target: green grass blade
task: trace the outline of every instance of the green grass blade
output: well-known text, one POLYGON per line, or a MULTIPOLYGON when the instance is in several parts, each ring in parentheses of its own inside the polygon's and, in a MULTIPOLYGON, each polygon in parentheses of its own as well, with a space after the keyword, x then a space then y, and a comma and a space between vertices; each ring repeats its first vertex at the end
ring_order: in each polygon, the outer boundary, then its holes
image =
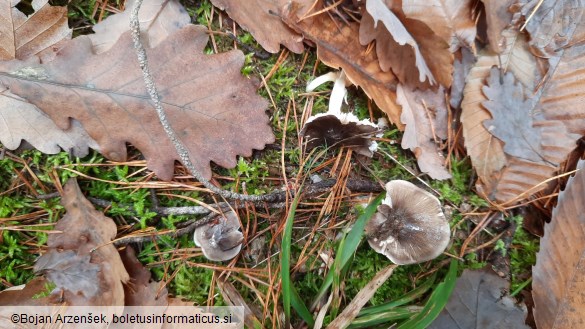
POLYGON ((397 329, 418 329, 425 328, 432 323, 443 309, 447 303, 455 286, 457 275, 457 266, 458 264, 456 260, 452 260, 447 274, 444 281, 437 286, 429 298, 422 311, 412 317, 400 325, 397 329))
POLYGON ((372 217, 381 201, 385 197, 385 193, 382 193, 370 203, 356 221, 350 231, 347 235, 341 251, 336 254, 336 259, 333 266, 326 276, 324 281, 314 301, 313 308, 325 294, 333 282, 334 274, 339 271, 336 270, 336 263, 339 266, 344 267, 358 247, 363 235, 365 226, 368 220, 372 217))
POLYGON ((371 328, 376 325, 407 319, 419 313, 423 308, 416 306, 408 306, 406 307, 396 307, 385 311, 356 318, 348 327, 348 329, 367 328, 371 328))
POLYGON ((292 293, 291 298, 291 304, 292 306, 299 315, 310 327, 314 326, 314 319, 312 315, 298 294, 297 290, 291 284, 290 288, 292 293))
POLYGON ((433 285, 437 275, 433 275, 422 284, 416 288, 412 290, 400 297, 394 300, 387 303, 375 306, 362 309, 358 315, 358 317, 381 312, 386 312, 393 308, 409 303, 420 297, 428 291, 433 285))
POLYGON ((292 294, 292 286, 290 278, 290 269, 291 249, 292 229, 297 207, 301 193, 297 192, 293 200, 287 217, 283 234, 281 249, 281 278, 283 301, 283 309, 285 316, 287 327, 290 323, 290 314, 292 294))
POLYGON ((283 234, 281 258, 281 275, 284 313, 288 323, 290 323, 291 305, 295 310, 307 324, 311 326, 314 324, 314 320, 307 307, 299 296, 290 279, 290 267, 291 251, 292 229, 296 211, 301 193, 298 191, 292 203, 287 217, 283 234))

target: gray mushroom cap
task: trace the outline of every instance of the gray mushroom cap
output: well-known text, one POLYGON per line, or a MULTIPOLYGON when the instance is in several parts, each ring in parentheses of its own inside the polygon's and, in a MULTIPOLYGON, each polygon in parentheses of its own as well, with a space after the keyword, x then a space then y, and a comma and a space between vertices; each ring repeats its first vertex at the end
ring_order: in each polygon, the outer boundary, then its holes
POLYGON ((411 264, 423 262, 436 258, 445 250, 450 240, 450 227, 443 213, 439 200, 433 195, 409 182, 400 180, 395 180, 387 183, 385 187, 387 193, 386 197, 372 218, 367 224, 365 229, 369 244, 377 252, 383 254, 396 264, 411 264))
POLYGON ((243 234, 239 231, 240 227, 240 223, 237 216, 232 210, 221 215, 219 215, 217 219, 197 228, 194 233, 194 241, 197 246, 201 248, 205 257, 213 261, 224 261, 232 259, 240 252, 243 240, 243 234))

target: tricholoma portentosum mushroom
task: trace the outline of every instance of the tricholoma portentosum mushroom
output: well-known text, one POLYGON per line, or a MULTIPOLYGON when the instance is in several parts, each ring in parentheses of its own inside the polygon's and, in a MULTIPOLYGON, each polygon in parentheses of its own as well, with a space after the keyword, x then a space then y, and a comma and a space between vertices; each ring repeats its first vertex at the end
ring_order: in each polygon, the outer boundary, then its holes
POLYGON ((232 259, 240 252, 243 240, 243 234, 239 231, 240 227, 240 223, 238 217, 233 211, 230 211, 218 216, 216 219, 205 225, 198 227, 194 233, 194 241, 197 246, 201 248, 205 257, 213 261, 224 261, 232 259))
POLYGON ((436 258, 445 250, 450 240, 450 227, 443 213, 440 202, 435 196, 409 182, 401 180, 395 180, 387 183, 385 188, 387 192, 386 197, 366 226, 365 231, 370 246, 379 253, 383 254, 396 264, 411 264, 423 262, 436 258))

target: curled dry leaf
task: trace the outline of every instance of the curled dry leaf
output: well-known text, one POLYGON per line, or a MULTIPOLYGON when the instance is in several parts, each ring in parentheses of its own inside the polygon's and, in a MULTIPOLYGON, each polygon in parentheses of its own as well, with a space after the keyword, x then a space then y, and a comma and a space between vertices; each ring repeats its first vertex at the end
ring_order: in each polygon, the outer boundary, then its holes
POLYGON ((466 79, 469 73, 473 67, 476 61, 474 54, 466 48, 461 48, 459 52, 455 53, 456 57, 454 63, 453 79, 451 87, 449 101, 452 108, 456 109, 460 108, 463 97, 463 92, 465 85, 466 79))
MULTIPOLYGON (((300 20, 298 18, 303 16, 304 12, 298 8, 298 4, 294 2, 286 8, 283 14, 284 21, 296 30, 302 33, 305 38, 316 44, 317 48, 317 55, 324 64, 337 69, 341 68, 352 83, 362 88, 367 95, 375 101, 379 108, 387 114, 390 120, 400 128, 403 129, 400 119, 401 108, 396 105, 396 96, 395 92, 397 81, 393 73, 382 71, 379 66, 377 57, 375 52, 369 51, 363 46, 356 42, 359 34, 359 27, 357 23, 342 24, 338 26, 327 14, 320 14, 300 20)), ((318 6, 314 11, 322 10, 318 6)))
POLYGON ((585 204, 582 199, 585 194, 585 161, 581 160, 577 166, 578 172, 569 179, 565 189, 559 194, 557 206, 554 208, 551 222, 545 226, 545 234, 540 243, 540 250, 537 256, 536 264, 533 268, 532 294, 535 306, 534 311, 534 317, 538 328, 583 328, 583 311, 585 307, 585 269, 583 265, 585 260, 585 204))
POLYGON ((464 270, 462 276, 457 280, 455 288, 445 307, 433 323, 427 328, 434 329, 471 328, 494 329, 526 329, 531 328, 523 323, 527 312, 526 306, 517 306, 513 298, 504 295, 510 283, 505 279, 501 278, 491 269, 482 270, 464 270))
POLYGON ((435 92, 428 90, 426 91, 414 90, 399 83, 397 90, 397 101, 402 107, 401 121, 405 124, 405 129, 401 146, 405 149, 409 149, 413 151, 416 156, 420 170, 434 179, 446 179, 451 178, 449 171, 444 167, 445 159, 441 151, 438 147, 438 143, 447 138, 447 107, 445 103, 445 98, 444 91, 442 87, 435 92))
POLYGON ((267 51, 271 53, 276 53, 280 51, 280 43, 291 51, 295 53, 300 53, 304 51, 303 41, 303 37, 284 24, 278 14, 288 1, 286 0, 250 0, 246 1, 234 0, 211 0, 213 5, 227 12, 229 16, 233 19, 245 30, 250 32, 258 43, 267 51))
POLYGON ((390 1, 378 0, 368 0, 360 23, 359 40, 362 45, 366 45, 376 39, 376 51, 380 66, 383 71, 392 71, 402 83, 416 87, 426 88, 430 85, 440 84, 446 87, 451 86, 453 57, 449 50, 448 44, 435 34, 432 29, 424 23, 420 21, 404 17, 404 13, 390 1))
MULTIPOLYGON (((92 54, 91 39, 82 36, 75 39, 59 52, 55 60, 44 65, 13 61, 0 63, 0 80, 13 93, 28 100, 50 116, 60 128, 67 129, 70 124, 69 118, 74 118, 81 122, 88 132, 100 145, 100 150, 106 157, 118 161, 126 160, 126 142, 131 143, 143 153, 149 166, 162 179, 171 179, 177 154, 175 148, 166 135, 146 92, 140 68, 135 58, 129 34, 124 34, 113 49, 99 55, 92 54)), ((235 167, 237 154, 249 156, 253 149, 260 149, 274 140, 265 112, 266 101, 257 95, 254 83, 240 75, 245 56, 238 50, 209 56, 202 53, 208 39, 205 28, 189 25, 169 37, 155 48, 147 50, 150 64, 170 123, 188 150, 193 164, 207 178, 211 177, 210 160, 224 167, 235 167)))
MULTIPOLYGON (((145 2, 141 7, 139 14, 139 18, 141 33, 146 47, 154 48, 167 37, 190 23, 190 16, 181 4, 176 0, 151 0, 145 2)), ((130 30, 129 26, 130 14, 136 0, 128 0, 125 4, 125 12, 110 16, 92 27, 95 33, 88 35, 94 46, 94 52, 97 54, 102 53, 108 50, 116 43, 123 33, 130 30)))
POLYGON ((165 286, 161 288, 161 283, 152 280, 150 271, 144 267, 136 257, 134 249, 129 244, 126 248, 119 252, 123 264, 129 275, 129 279, 124 286, 124 294, 125 306, 168 306, 168 292, 165 286))
POLYGON ((64 6, 51 6, 48 0, 34 0, 30 3, 34 12, 28 16, 15 7, 22 1, 16 0, 5 0, 0 2, 0 60, 23 59, 36 55, 42 58, 49 59, 54 52, 53 47, 59 48, 58 44, 71 38, 72 32, 69 28, 67 22, 67 8, 64 6))
POLYGON ((129 277, 115 247, 108 243, 116 236, 117 230, 115 223, 94 208, 92 204, 85 198, 79 188, 75 179, 71 179, 65 186, 62 204, 67 211, 66 215, 57 222, 55 230, 63 232, 50 235, 47 242, 48 251, 39 258, 34 268, 35 272, 43 273, 51 281, 57 285, 54 291, 57 295, 63 293, 63 299, 70 305, 124 305, 124 292, 122 284, 128 281, 129 277))
POLYGON ((422 21, 427 25, 440 37, 449 44, 450 51, 454 52, 459 48, 463 46, 471 49, 475 48, 476 27, 473 15, 473 9, 474 1, 470 0, 402 0, 402 9, 406 17, 422 21))

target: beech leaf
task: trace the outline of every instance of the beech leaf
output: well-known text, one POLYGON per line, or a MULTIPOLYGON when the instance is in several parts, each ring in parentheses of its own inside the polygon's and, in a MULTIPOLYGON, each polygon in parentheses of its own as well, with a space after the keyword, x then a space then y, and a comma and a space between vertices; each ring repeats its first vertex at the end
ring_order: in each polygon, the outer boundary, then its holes
POLYGON ((509 287, 509 281, 496 275, 493 270, 488 269, 480 270, 470 270, 466 269, 457 281, 455 288, 444 309, 428 328, 435 329, 465 329, 469 328, 484 329, 526 329, 531 328, 524 324, 524 319, 527 313, 526 306, 518 307, 512 297, 504 296, 509 287))
POLYGON ((585 309, 585 269, 583 265, 585 260, 585 209, 583 199, 585 192, 585 161, 581 160, 577 165, 577 173, 568 180, 565 190, 559 194, 557 206, 553 209, 551 222, 545 226, 545 233, 540 242, 540 250, 537 255, 537 260, 532 273, 532 294, 535 306, 534 311, 534 317, 538 328, 583 328, 583 309, 585 309))
MULTIPOLYGON (((141 35, 146 36, 142 38, 145 47, 154 48, 167 37, 190 23, 191 20, 189 14, 177 0, 151 0, 145 2, 141 7, 138 18, 140 23, 141 35)), ((107 51, 116 43, 123 33, 130 30, 129 26, 130 14, 136 0, 127 0, 125 4, 125 8, 124 12, 110 16, 92 27, 95 33, 88 35, 94 46, 94 52, 97 54, 107 51)))
POLYGON ((449 44, 450 51, 454 52, 462 46, 475 50, 476 25, 472 13, 474 1, 470 0, 402 0, 402 8, 406 17, 419 20, 423 22, 427 25, 440 37, 449 44))
POLYGON ((488 39, 491 50, 496 53, 500 53, 505 49, 506 41, 502 35, 502 33, 511 23, 513 15, 508 8, 518 0, 481 0, 484 4, 486 18, 488 39))
POLYGON ((368 0, 360 25, 359 38, 361 44, 366 45, 376 39, 376 51, 382 71, 392 71, 402 83, 414 86, 425 87, 438 84, 449 87, 451 83, 453 57, 449 50, 448 44, 439 37, 425 24, 420 21, 406 18, 402 12, 395 12, 391 10, 392 5, 388 5, 382 0, 368 0), (413 70, 414 66, 418 70, 413 70))
POLYGON ((34 0, 30 3, 34 12, 28 16, 15 7, 21 2, 18 0, 4 0, 0 2, 0 60, 23 59, 36 55, 49 58, 53 55, 54 51, 53 47, 59 48, 58 44, 71 38, 72 32, 68 26, 67 7, 63 6, 51 6, 48 0, 34 0))
POLYGON ((402 106, 401 120, 405 125, 405 129, 401 146, 405 149, 411 149, 417 158, 418 165, 421 171, 428 174, 432 179, 447 179, 452 177, 449 172, 444 166, 445 160, 440 149, 438 149, 436 142, 447 138, 447 108, 445 102, 444 90, 441 87, 437 92, 429 91, 412 90, 399 84, 397 90, 397 103, 402 106))
POLYGON ((585 17, 584 8, 585 5, 582 0, 553 1, 531 0, 521 8, 521 12, 527 20, 526 29, 531 35, 530 44, 537 55, 545 57, 558 57, 560 51, 568 46, 573 45, 572 41, 576 40, 581 43, 584 34, 583 27, 585 17))
POLYGON ((277 14, 281 11, 282 7, 286 5, 288 1, 284 0, 250 0, 246 1, 234 0, 210 0, 213 5, 223 10, 245 30, 250 32, 257 42, 267 51, 271 53, 276 53, 280 51, 280 43, 294 53, 302 53, 304 49, 303 42, 303 37, 289 28, 281 19, 277 14))
POLYGON ((105 216, 94 208, 92 204, 83 196, 75 179, 71 179, 64 187, 64 194, 62 198, 62 204, 68 213, 56 223, 55 230, 63 232, 49 235, 47 242, 48 251, 37 260, 34 268, 35 272, 44 273, 48 279, 58 286, 54 291, 57 295, 63 293, 63 298, 71 305, 83 306, 88 305, 124 305, 124 292, 122 284, 128 281, 129 277, 115 247, 108 243, 116 236, 117 228, 113 220, 105 216))
MULTIPOLYGON (((371 51, 368 52, 366 47, 355 42, 359 34, 359 25, 352 22, 339 26, 326 14, 321 14, 299 20, 303 13, 298 7, 297 2, 293 2, 283 13, 285 22, 296 30, 302 33, 305 38, 316 44, 317 48, 317 55, 324 64, 336 69, 342 69, 350 82, 362 88, 367 95, 376 102, 379 108, 387 114, 390 120, 400 128, 404 129, 400 119, 401 108, 396 105, 396 96, 395 92, 397 82, 396 78, 392 72, 385 72, 380 69, 376 53, 371 51)), ((315 8, 318 12, 321 8, 315 8)))
MULTIPOLYGON (((115 47, 99 55, 93 54, 91 40, 83 36, 76 38, 60 51, 53 61, 44 65, 13 61, 0 63, 0 82, 7 86, 11 92, 27 100, 49 115, 60 128, 67 129, 70 125, 69 117, 80 121, 94 140, 99 144, 101 153, 114 161, 125 161, 127 141, 143 152, 149 166, 162 180, 172 179, 174 159, 178 159, 175 148, 166 135, 146 92, 140 69, 128 33, 120 38, 115 47)), ((240 71, 245 57, 239 50, 210 56, 202 53, 208 38, 206 28, 189 25, 167 38, 154 49, 147 49, 150 65, 170 123, 188 150, 193 164, 207 179, 211 177, 210 160, 224 167, 235 167, 237 155, 250 156, 253 149, 260 149, 275 140, 265 114, 266 101, 256 94, 253 82, 243 77, 240 71)))

